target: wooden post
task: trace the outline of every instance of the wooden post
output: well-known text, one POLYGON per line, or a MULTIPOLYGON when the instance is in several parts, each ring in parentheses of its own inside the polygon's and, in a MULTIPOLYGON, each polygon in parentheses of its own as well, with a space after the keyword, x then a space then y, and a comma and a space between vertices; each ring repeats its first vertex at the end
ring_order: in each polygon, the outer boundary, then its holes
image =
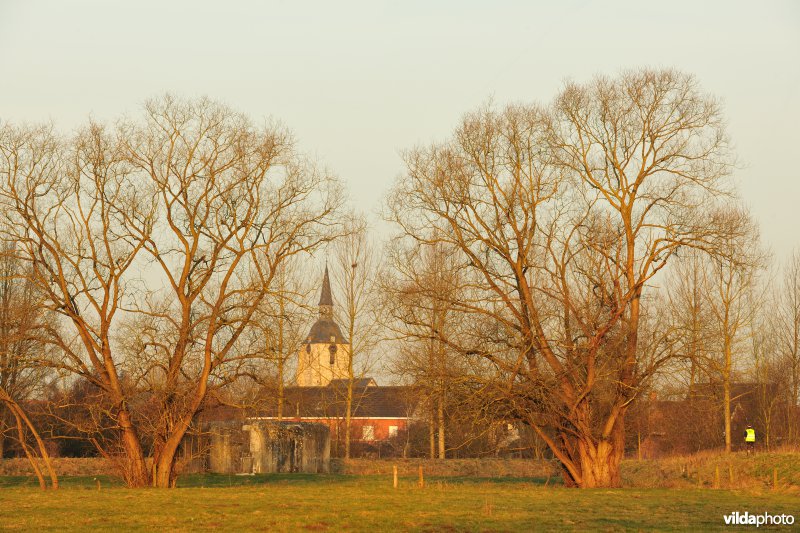
POLYGON ((421 464, 419 467, 419 479, 418 484, 419 488, 424 488, 424 487, 423 466, 421 464))
POLYGON ((777 468, 774 468, 773 471, 773 490, 776 490, 778 487, 778 473, 777 468))
POLYGON ((720 473, 719 466, 718 464, 715 468, 714 487, 715 488, 720 488, 720 473))
POLYGON ((393 488, 396 489, 398 488, 398 469, 397 465, 393 465, 393 488))
POLYGON ((734 484, 734 472, 732 464, 729 464, 729 482, 731 486, 734 484))
POLYGON ((641 439, 641 433, 639 430, 637 433, 637 460, 640 461, 642 460, 641 439))

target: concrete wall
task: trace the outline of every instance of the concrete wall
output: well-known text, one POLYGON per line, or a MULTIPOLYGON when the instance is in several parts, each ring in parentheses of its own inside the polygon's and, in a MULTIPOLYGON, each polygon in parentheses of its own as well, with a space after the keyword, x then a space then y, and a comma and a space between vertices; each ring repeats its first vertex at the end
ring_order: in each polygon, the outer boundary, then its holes
POLYGON ((249 419, 243 422, 212 422, 208 424, 207 433, 209 441, 208 452, 208 471, 215 473, 256 473, 289 472, 326 473, 330 471, 330 432, 327 426, 321 424, 301 422, 281 422, 269 420, 249 419))

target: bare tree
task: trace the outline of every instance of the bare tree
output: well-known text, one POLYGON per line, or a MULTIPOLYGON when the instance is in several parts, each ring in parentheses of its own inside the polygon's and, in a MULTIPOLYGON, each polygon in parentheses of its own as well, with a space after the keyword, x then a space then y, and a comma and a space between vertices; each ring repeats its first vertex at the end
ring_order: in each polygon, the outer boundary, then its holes
MULTIPOLYGON (((382 281, 382 291, 386 296, 385 317, 389 328, 402 344, 393 363, 395 373, 412 380, 428 417, 429 457, 445 459, 447 454, 446 407, 460 380, 469 379, 469 373, 448 343, 456 343, 452 338, 458 337, 453 306, 459 286, 458 267, 455 250, 440 241, 430 245, 404 247, 398 244, 390 251, 389 260, 393 273, 382 281)), ((475 412, 462 406, 461 412, 467 418, 475 412)))
POLYGON ((42 490, 46 490, 47 485, 32 448, 28 443, 27 433, 31 434, 35 442, 40 456, 44 463, 51 481, 51 489, 58 489, 58 478, 51 461, 45 445, 37 430, 27 415, 18 402, 11 397, 4 388, 0 387, 0 404, 9 410, 14 418, 18 437, 17 439, 37 477, 42 490))
POLYGON ((566 483, 583 487, 618 485, 625 438, 625 413, 659 360, 643 362, 638 340, 644 290, 679 247, 710 247, 716 242, 717 226, 703 214, 712 194, 724 194, 721 181, 730 167, 718 103, 698 90, 693 78, 673 71, 644 71, 625 73, 616 79, 597 78, 587 85, 567 84, 551 108, 512 107, 499 114, 489 109, 467 116, 450 142, 410 152, 406 157, 408 171, 390 199, 390 216, 407 239, 422 243, 434 241, 425 230, 435 223, 444 230, 435 240, 449 243, 459 251, 473 295, 457 302, 459 310, 483 316, 492 327, 470 348, 459 346, 464 355, 477 354, 492 364, 505 378, 501 388, 514 411, 534 428, 562 464, 566 483))
POLYGON ((234 348, 272 285, 280 265, 290 257, 307 252, 335 236, 331 216, 342 201, 332 179, 298 156, 287 132, 273 124, 255 128, 246 117, 210 100, 185 101, 168 96, 147 102, 143 122, 122 122, 113 134, 93 123, 72 139, 61 139, 49 128, 2 128, 0 143, 3 206, 10 238, 14 239, 50 309, 61 315, 77 336, 78 344, 54 330, 51 339, 65 354, 55 365, 85 378, 102 391, 126 460, 124 476, 130 486, 173 486, 178 447, 210 391, 233 381, 244 363, 234 348), (116 353, 116 324, 121 313, 136 313, 143 325, 139 352, 126 356, 116 353), (144 450, 142 433, 152 435, 152 450, 144 450))
POLYGON ((775 334, 769 321, 765 319, 763 302, 759 302, 758 308, 750 336, 752 363, 751 375, 754 383, 754 403, 756 411, 753 418, 757 420, 762 434, 761 439, 768 451, 780 433, 777 422, 781 405, 786 399, 787 380, 779 352, 775 348, 775 334))
MULTIPOLYGON (((22 263, 15 256, 15 244, 2 242, 0 252, 0 386, 10 398, 17 402, 26 400, 46 378, 46 373, 39 363, 47 350, 46 344, 40 340, 40 330, 49 325, 39 298, 33 285, 22 268, 22 263)), ((4 405, 0 405, 0 459, 3 455, 5 438, 13 428, 14 414, 4 405)))
POLYGON ((123 148, 116 137, 97 124, 92 123, 69 141, 60 137, 49 127, 17 128, 6 125, 0 133, 0 153, 2 159, 0 192, 7 231, 5 238, 16 243, 17 253, 29 270, 31 279, 49 309, 60 316, 68 328, 50 328, 48 338, 62 356, 50 364, 88 379, 108 396, 126 462, 124 476, 131 486, 146 484, 145 454, 127 402, 128 394, 119 373, 111 339, 112 326, 120 311, 127 288, 124 277, 149 235, 154 213, 146 185, 133 182, 123 148), (136 220, 143 233, 137 236, 126 231, 130 220, 136 220))
POLYGON ((669 376, 673 381, 676 376, 687 375, 686 396, 692 399, 697 383, 707 377, 704 364, 710 355, 712 338, 710 312, 707 299, 708 287, 708 259, 704 251, 698 250, 689 250, 676 261, 669 273, 667 289, 671 318, 677 339, 676 353, 669 376))
POLYGON ((274 404, 277 418, 282 419, 284 415, 285 386, 292 380, 291 364, 304 340, 304 329, 309 313, 307 302, 314 289, 312 279, 298 258, 290 258, 279 267, 273 281, 273 288, 266 296, 252 319, 252 326, 244 336, 246 340, 240 354, 251 354, 249 367, 240 372, 241 377, 255 387, 238 393, 238 403, 258 407, 267 402, 274 404))
POLYGON ((374 244, 370 241, 366 221, 357 215, 349 215, 345 221, 344 234, 334 245, 334 284, 341 298, 339 322, 345 326, 350 344, 350 348, 346 355, 347 359, 347 384, 345 392, 345 458, 349 459, 351 454, 351 426, 352 414, 362 398, 356 393, 364 394, 363 388, 355 389, 356 380, 365 376, 373 362, 372 358, 380 340, 377 294, 376 289, 379 265, 374 250, 374 244))
POLYGON ((30 418, 23 408, 23 404, 45 379, 46 371, 40 364, 47 351, 47 344, 40 339, 40 331, 52 326, 46 316, 33 284, 21 267, 21 262, 15 256, 15 244, 4 243, 0 255, 0 460, 3 455, 6 436, 11 431, 28 459, 38 479, 42 490, 47 488, 46 482, 36 459, 37 452, 44 463, 54 489, 58 488, 58 479, 43 440, 30 418), (28 443, 29 436, 34 440, 35 448, 28 443))
POLYGON ((162 215, 152 234, 146 227, 137 227, 137 235, 148 235, 144 245, 173 299, 169 312, 155 311, 155 316, 165 321, 172 333, 169 345, 153 340, 153 348, 160 354, 162 387, 163 416, 153 451, 153 484, 167 487, 173 483, 176 451, 210 389, 234 380, 241 361, 232 350, 271 288, 281 264, 291 257, 311 250, 334 237, 330 220, 341 200, 330 176, 319 172, 295 154, 290 136, 279 127, 254 128, 244 116, 207 100, 186 102, 168 96, 147 103, 145 124, 130 127, 128 152, 139 176, 156 188, 154 198, 162 215))
POLYGON ((715 256, 711 257, 709 266, 706 298, 712 319, 714 349, 706 358, 704 364, 713 378, 722 384, 725 450, 729 454, 732 448, 731 421, 731 386, 735 375, 737 355, 742 355, 742 341, 746 340, 755 319, 757 306, 754 297, 758 276, 765 263, 765 256, 759 249, 758 233, 754 223, 746 211, 734 207, 719 217, 725 219, 733 236, 722 241, 715 256))
POLYGON ((786 420, 789 440, 795 443, 800 439, 800 429, 798 425, 797 415, 800 398, 800 250, 795 250, 785 266, 783 281, 777 300, 777 308, 775 313, 776 323, 776 336, 778 340, 777 350, 786 365, 790 379, 788 395, 787 418, 786 420))

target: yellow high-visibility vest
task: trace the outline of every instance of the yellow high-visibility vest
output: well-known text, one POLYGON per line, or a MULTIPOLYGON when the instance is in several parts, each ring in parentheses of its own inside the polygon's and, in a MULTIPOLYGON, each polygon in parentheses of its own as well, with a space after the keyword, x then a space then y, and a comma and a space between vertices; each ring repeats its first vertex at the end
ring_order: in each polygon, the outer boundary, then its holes
POLYGON ((751 428, 747 428, 749 429, 746 429, 746 436, 745 441, 748 442, 754 442, 756 441, 755 430, 751 428))

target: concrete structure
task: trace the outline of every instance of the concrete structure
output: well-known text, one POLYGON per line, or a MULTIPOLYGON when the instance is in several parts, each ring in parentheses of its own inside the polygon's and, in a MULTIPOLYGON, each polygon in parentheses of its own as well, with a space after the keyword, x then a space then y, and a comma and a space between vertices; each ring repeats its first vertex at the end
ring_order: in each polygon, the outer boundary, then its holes
POLYGON ((330 469, 330 431, 326 425, 304 422, 285 422, 261 419, 256 417, 244 421, 208 422, 206 431, 208 456, 207 471, 214 473, 236 473, 249 474, 283 472, 327 473, 330 469))

